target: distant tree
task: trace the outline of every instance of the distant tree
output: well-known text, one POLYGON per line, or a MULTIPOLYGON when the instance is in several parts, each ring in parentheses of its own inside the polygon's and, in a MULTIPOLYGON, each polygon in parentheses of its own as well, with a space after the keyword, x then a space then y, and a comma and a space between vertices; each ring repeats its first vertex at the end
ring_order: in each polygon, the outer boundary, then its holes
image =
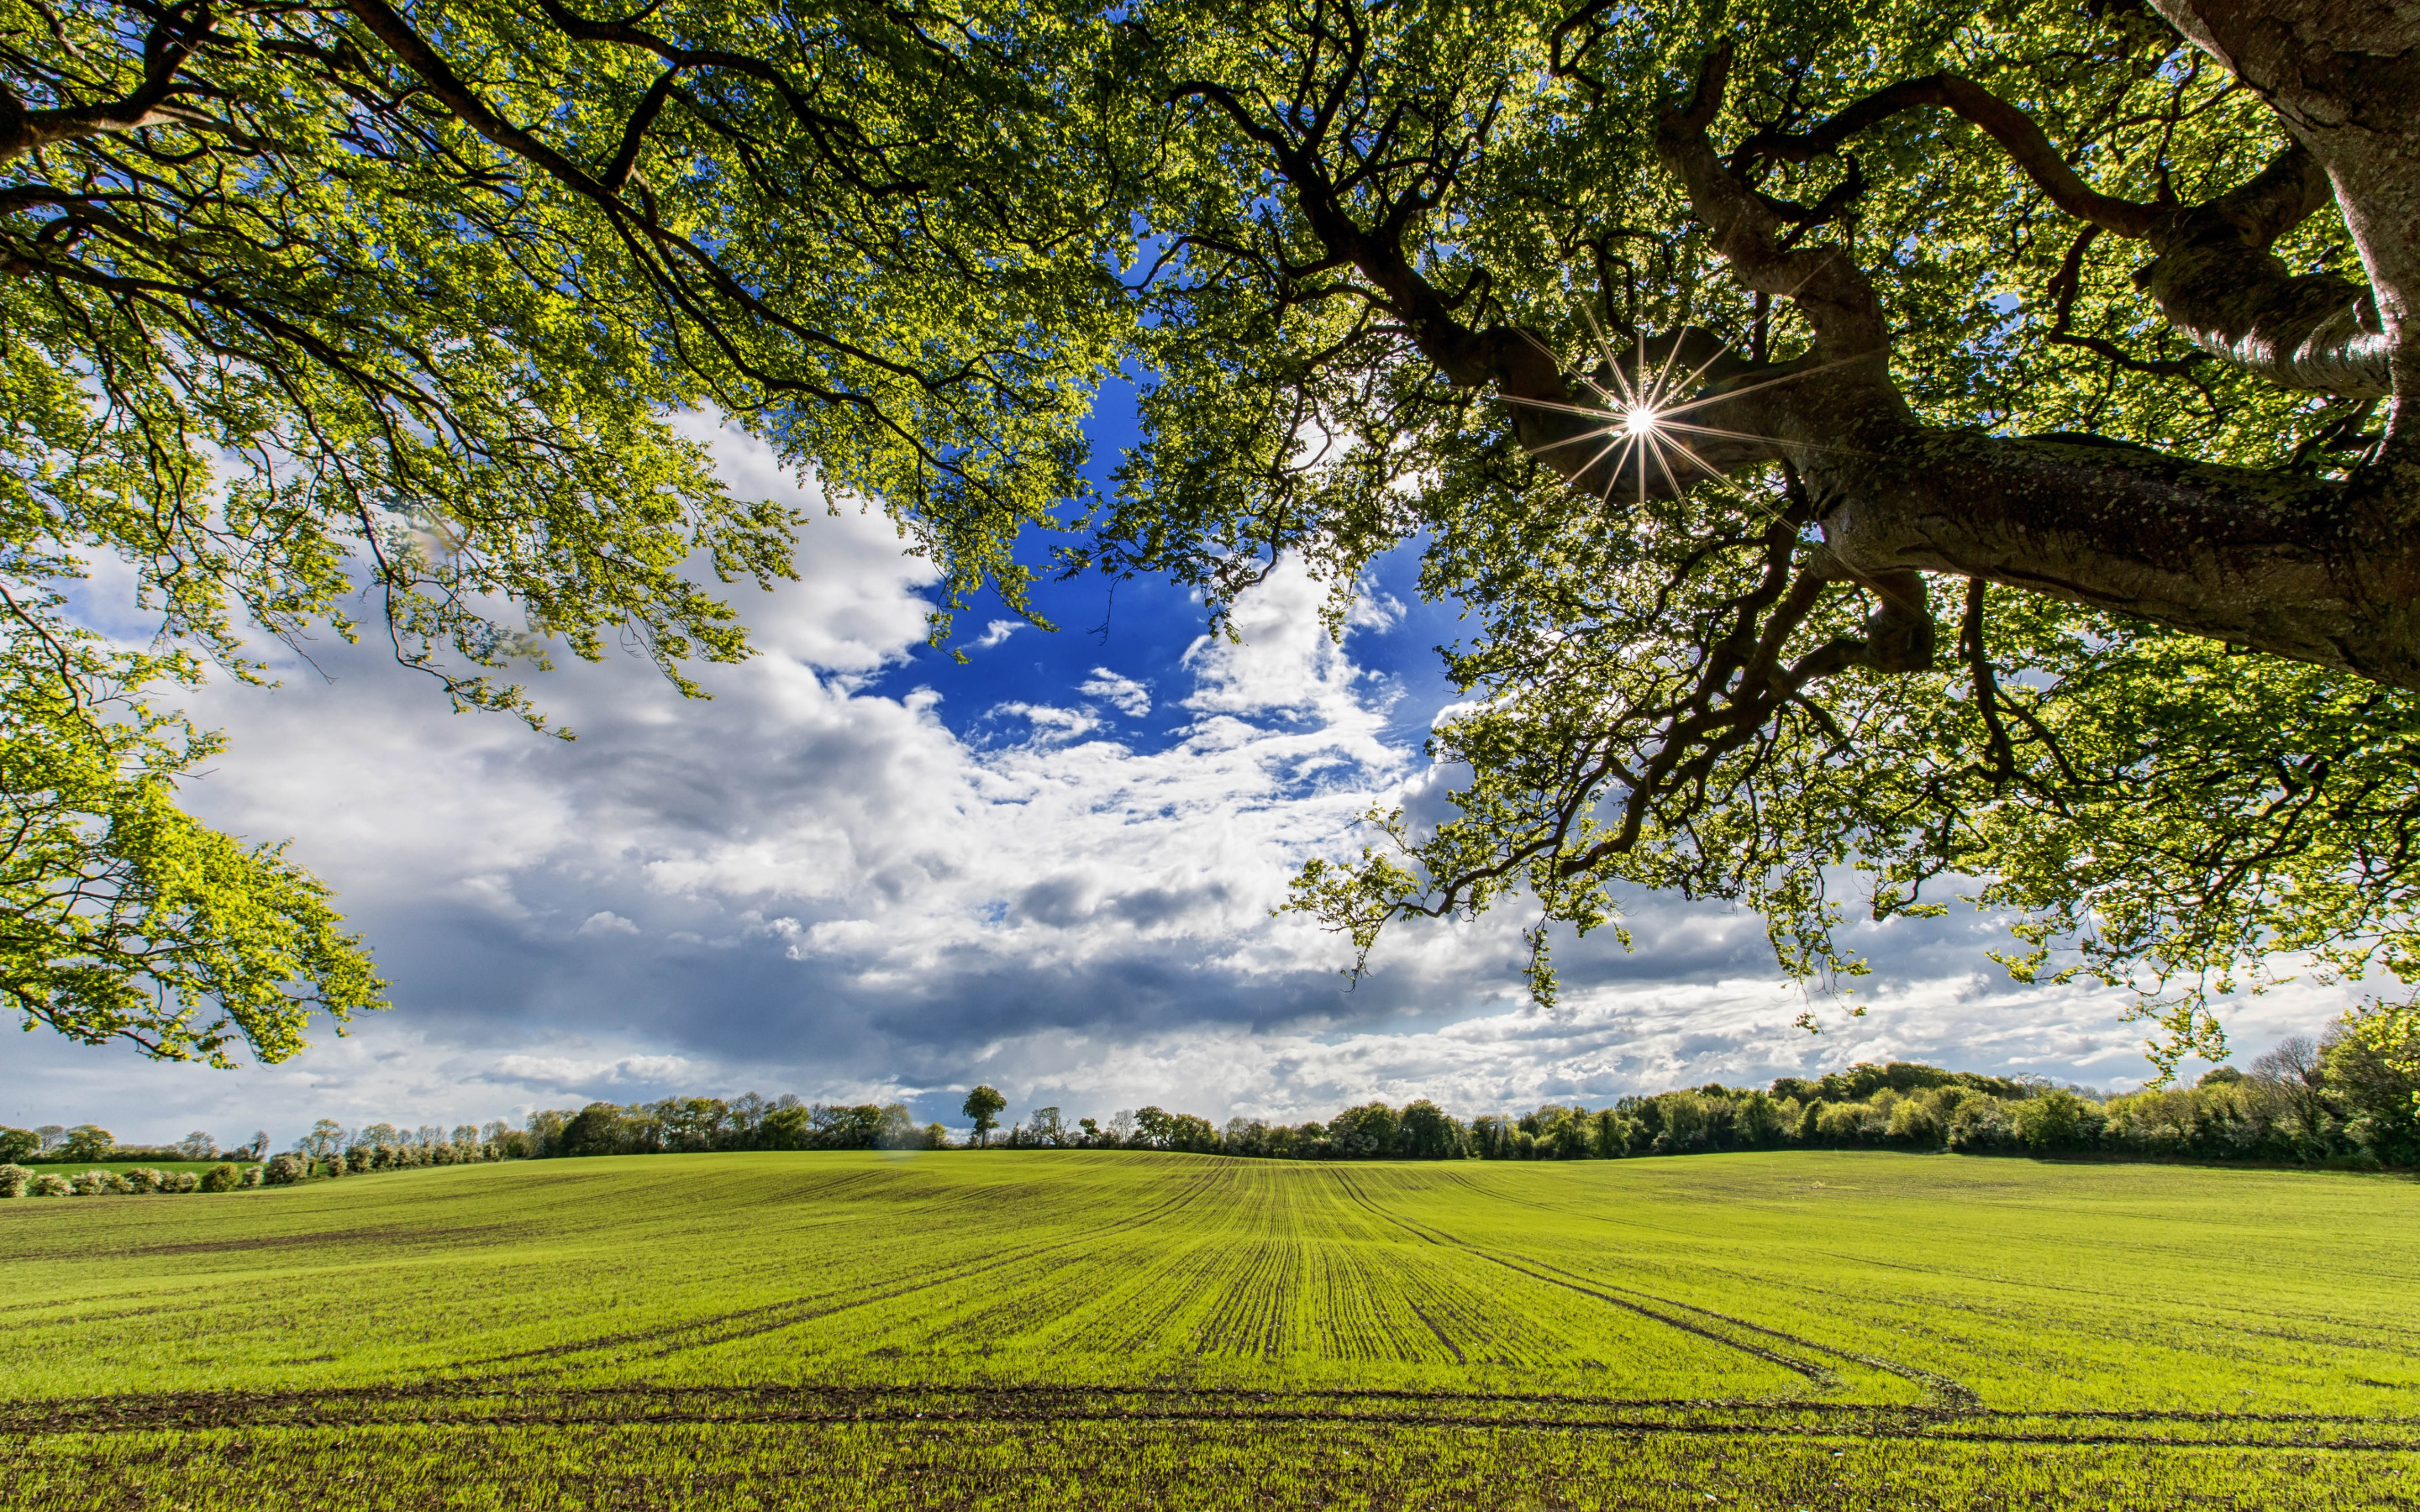
POLYGON ((63 1158, 70 1161, 100 1161, 107 1159, 115 1145, 114 1135, 108 1131, 90 1124, 77 1126, 67 1132, 67 1136, 60 1148, 63 1158))
POLYGON ((563 1126, 560 1140, 562 1153, 567 1156, 597 1156, 617 1153, 623 1149, 623 1117, 621 1108, 609 1103, 595 1102, 583 1108, 563 1126))
POLYGON ((2198 1079, 2195 1085, 2203 1087, 2220 1086, 2240 1082, 2245 1079, 2245 1073, 2233 1066, 2218 1065, 2206 1072, 2198 1079))
POLYGON ((1128 1137, 1128 1143, 1149 1149, 1167 1149, 1173 1123, 1172 1116, 1156 1105, 1150 1105, 1136 1111, 1133 1116, 1133 1131, 1128 1137))
POLYGON ((972 1120, 978 1148, 987 1145, 989 1133, 997 1125, 998 1116, 1006 1106, 1004 1096, 987 1085, 979 1085, 970 1091, 962 1106, 962 1113, 972 1120))
POLYGON ((1537 1156, 1547 1159, 1572 1159, 1587 1157, 1592 1153, 1591 1141, 1584 1121, 1585 1110, 1578 1107, 1549 1104, 1535 1117, 1536 1127, 1532 1132, 1537 1156))
POLYGON ((1592 1114, 1588 1121, 1592 1153, 1599 1158, 1621 1158, 1630 1152, 1631 1122, 1614 1109, 1606 1108, 1592 1114))
POLYGON ((333 1119, 321 1119, 316 1121, 311 1131, 297 1142, 295 1149, 313 1161, 324 1160, 346 1145, 346 1134, 342 1126, 333 1119))
POLYGON ((1752 1091, 1735 1104, 1734 1130, 1741 1142, 1753 1146, 1768 1145, 1781 1136, 1782 1131, 1781 1104, 1764 1091, 1752 1091))
POLYGON ((1122 1147, 1128 1143, 1135 1134, 1137 1115, 1131 1110, 1117 1110, 1111 1116, 1106 1127, 1111 1143, 1122 1147))
POLYGON ((1344 1110, 1327 1122, 1328 1137, 1337 1154, 1350 1158, 1364 1158, 1393 1154, 1400 1122, 1393 1109, 1383 1103, 1374 1102, 1344 1110))
POLYGON ((1090 1118, 1079 1119, 1078 1127, 1081 1130, 1083 1144, 1088 1148, 1097 1145, 1102 1140, 1102 1132, 1096 1119, 1090 1118))
POLYGON ((2290 1036, 2253 1061, 2252 1077, 2274 1088, 2285 1100, 2306 1138, 2319 1136, 2327 1112, 2323 1088, 2326 1081, 2318 1042, 2306 1035, 2290 1036))
POLYGON ((729 1107, 720 1099, 692 1097, 670 1099, 654 1105, 662 1148, 670 1150, 691 1151, 713 1149, 728 1124, 729 1107))
POLYGON ((537 1110, 529 1115, 524 1125, 530 1155, 535 1158, 548 1158, 568 1153, 563 1147, 564 1136, 569 1123, 577 1115, 568 1110, 537 1110))
POLYGON ((69 1132, 65 1126, 55 1124, 40 1125, 34 1131, 40 1139, 40 1148, 45 1153, 54 1150, 65 1144, 69 1132))
POLYGON ((242 1149, 235 1152, 240 1158, 256 1162, 264 1159, 269 1151, 271 1137, 266 1130, 256 1130, 249 1145, 242 1149))
POLYGON ((791 1150, 809 1148, 812 1143, 812 1134, 809 1127, 809 1111, 805 1106, 794 1104, 773 1108, 763 1115, 757 1125, 755 1133, 758 1146, 766 1149, 791 1150))
POLYGON ((32 1157, 42 1149, 42 1138, 35 1131, 0 1126, 0 1165, 13 1165, 32 1157))
POLYGON ((1434 1103, 1423 1098, 1407 1104, 1399 1115, 1395 1151, 1411 1158, 1429 1159, 1449 1158, 1462 1153, 1462 1130, 1456 1121, 1434 1103))
POLYGON ((882 1132, 882 1108, 873 1104, 846 1106, 815 1104, 809 1111, 814 1148, 835 1149, 864 1149, 878 1148, 882 1132))
POLYGON ((1069 1143, 1069 1132, 1063 1121, 1061 1109, 1055 1106, 1035 1109, 1026 1120, 1028 1133, 1035 1144, 1047 1148, 1058 1148, 1069 1143))
POLYGON ((879 1148, 890 1149, 912 1149, 925 1148, 926 1141, 923 1129, 916 1124, 910 1112, 904 1103, 894 1103, 879 1107, 876 1143, 879 1148))
POLYGON ((2050 1088, 2018 1105, 2015 1117, 2019 1132, 2027 1148, 2040 1152, 2072 1147, 2085 1133, 2086 1102, 2074 1094, 2059 1088, 2050 1088))
POLYGON ((943 1149, 951 1148, 949 1129, 938 1120, 927 1124, 922 1132, 923 1138, 923 1148, 930 1149, 943 1149))
POLYGON ((177 1148, 184 1159, 194 1161, 215 1160, 218 1150, 213 1136, 207 1132, 194 1131, 178 1141, 177 1148))
POLYGON ((728 1106, 723 1139, 726 1148, 745 1149, 757 1147, 762 1120, 773 1106, 758 1093, 751 1091, 732 1101, 728 1106))

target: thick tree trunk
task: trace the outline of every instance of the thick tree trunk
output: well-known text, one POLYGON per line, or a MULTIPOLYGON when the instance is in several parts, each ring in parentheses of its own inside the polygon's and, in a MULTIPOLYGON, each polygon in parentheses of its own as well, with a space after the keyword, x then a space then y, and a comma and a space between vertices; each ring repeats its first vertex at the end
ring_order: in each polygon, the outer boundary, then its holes
MULTIPOLYGON (((2420 383, 2420 0, 2152 0, 2163 16, 2265 100, 2325 169, 2366 270, 2392 371, 2397 410, 2408 409, 2420 383)), ((2412 423, 2408 413, 2389 423, 2398 431, 2412 423)))

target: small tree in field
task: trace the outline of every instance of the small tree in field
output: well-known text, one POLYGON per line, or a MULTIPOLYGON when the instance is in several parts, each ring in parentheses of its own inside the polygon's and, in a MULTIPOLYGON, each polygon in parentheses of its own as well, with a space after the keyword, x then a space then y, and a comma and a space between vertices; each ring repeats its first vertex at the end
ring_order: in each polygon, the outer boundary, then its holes
POLYGON ((973 1121, 978 1148, 987 1145, 988 1133, 997 1125, 998 1116, 1006 1106, 1004 1096, 987 1085, 978 1085, 968 1096, 962 1107, 962 1113, 973 1121))

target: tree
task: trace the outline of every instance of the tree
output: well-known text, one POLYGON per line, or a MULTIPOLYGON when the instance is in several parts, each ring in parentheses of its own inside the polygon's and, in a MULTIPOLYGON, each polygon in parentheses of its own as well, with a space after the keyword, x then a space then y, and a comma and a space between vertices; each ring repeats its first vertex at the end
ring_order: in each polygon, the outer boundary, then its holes
POLYGON ((1395 1146, 1396 1152, 1415 1159, 1442 1159, 1461 1154, 1463 1134, 1453 1119, 1430 1100, 1420 1099, 1406 1105, 1399 1116, 1395 1146))
POLYGON ((381 985, 317 880, 282 852, 211 831, 178 809, 176 785, 219 747, 172 707, 207 666, 257 680, 242 637, 372 633, 459 706, 542 717, 510 671, 631 643, 690 692, 683 666, 747 653, 732 610, 687 564, 763 585, 791 575, 792 510, 728 495, 672 412, 706 407, 756 432, 840 501, 876 501, 944 574, 953 604, 987 580, 1021 608, 1030 573, 1008 556, 1013 533, 1082 490, 1078 430, 1111 309, 1099 206, 1047 124, 1078 102, 1058 64, 1088 29, 1057 8, 682 1, 604 21, 551 0, 533 8, 418 0, 11 0, 0 29, 0 978, 25 1021, 167 1059, 290 1057, 308 1025, 380 1007, 381 985), (128 563, 163 634, 138 653, 78 627, 60 588, 96 556, 128 563))
POLYGON ((2360 9, 2296 0, 2018 0, 1979 11, 1916 3, 1327 0, 803 8, 675 0, 621 22, 568 8, 18 0, 39 18, 0 43, 0 364, 8 496, 8 795, 46 841, 18 887, 10 973, 51 970, 27 1016, 168 1054, 290 1054, 303 1023, 374 1006, 377 980, 306 872, 225 838, 212 884, 154 900, 175 783, 208 740, 157 703, 210 657, 240 670, 239 624, 293 635, 365 586, 378 630, 462 705, 539 715, 505 675, 516 659, 630 636, 666 670, 746 654, 725 605, 679 575, 690 552, 757 582, 786 571, 794 518, 724 495, 666 411, 715 404, 841 493, 889 509, 961 599, 987 578, 1022 606, 1021 529, 1063 527, 1061 570, 1166 574, 1202 591, 1214 621, 1280 558, 1307 560, 1335 586, 1335 620, 1379 553, 1419 542, 1423 593, 1461 601, 1477 629, 1447 660, 1463 695, 1430 748, 1460 783, 1442 825, 1383 810, 1360 856, 1306 867, 1292 902, 1368 952, 1392 921, 1529 900, 1532 993, 1554 1000, 1549 924, 1618 929, 1621 888, 1667 888, 1757 910, 1790 974, 1854 978, 1845 918, 1933 914, 1954 891, 2009 920, 2014 975, 2122 985, 2161 1023, 2160 1060, 2224 1052, 2211 1001, 2303 952, 2332 975, 2419 978, 2420 452, 2412 417, 2420 62, 2360 9), (74 632, 54 586, 95 551, 136 562, 171 634, 148 661, 74 632), (1080 483, 1078 420, 1111 369, 1140 378, 1140 440, 1102 501, 1080 483))
POLYGON ((2306 1035, 2290 1035, 2254 1060, 2252 1070, 2253 1077, 2280 1088, 2305 1137, 2316 1138, 2321 1134, 2327 1110, 2324 1090, 2326 1075, 2319 1044, 2306 1035))
POLYGON ((312 1162, 323 1161, 341 1150, 347 1143, 347 1133, 339 1122, 325 1118, 316 1120, 311 1130, 297 1141, 295 1150, 312 1162))
POLYGON ((559 1138, 559 1153, 568 1156, 593 1156, 618 1153, 625 1148, 624 1119, 621 1108, 609 1103, 597 1102, 588 1104, 563 1125, 559 1138))
POLYGON ((33 1131, 8 1127, 0 1127, 0 1165, 15 1165, 33 1157, 42 1149, 42 1138, 33 1131))
POLYGON ((183 1159, 194 1161, 216 1160, 219 1152, 213 1136, 204 1131, 194 1131, 179 1140, 177 1147, 183 1159))
POLYGON ((59 1148, 59 1154, 62 1159, 72 1162, 101 1161, 108 1159, 115 1147, 115 1137, 109 1131, 91 1124, 76 1126, 68 1132, 59 1148))
POLYGON ((1005 1099, 998 1091, 987 1085, 979 1085, 970 1092, 962 1105, 961 1113, 973 1122, 978 1148, 987 1145, 988 1132, 997 1125, 998 1115, 1006 1107, 1005 1099))
POLYGON ((1519 890, 1533 901, 1532 992, 1554 998, 1545 922, 1611 927, 1624 885, 1739 901, 1763 914, 1782 966, 1800 976, 1861 970, 1839 940, 1841 878, 1863 872, 1872 916, 1932 912, 1952 887, 2011 918, 2019 978, 2086 976, 2131 988, 2164 1024, 2162 1060, 2223 1049, 2209 1000, 2299 950, 2343 976, 2381 964, 2420 978, 2410 834, 2420 810, 2420 447, 2411 415, 2420 332, 2406 330, 2420 249, 2408 208, 2420 136, 2414 54, 2317 0, 2023 1, 2000 8, 1491 0, 1473 6, 1174 0, 1130 8, 1121 33, 1153 176, 1143 435, 1089 560, 1187 578, 1219 603, 1289 551, 1320 564, 1343 594, 1376 553, 1423 540, 1422 591, 1466 604, 1481 632, 1448 656, 1465 700, 1430 743, 1441 764, 1468 771, 1442 825, 1383 811, 1359 859, 1306 868, 1294 902, 1367 951, 1392 919, 1479 911, 1519 890))

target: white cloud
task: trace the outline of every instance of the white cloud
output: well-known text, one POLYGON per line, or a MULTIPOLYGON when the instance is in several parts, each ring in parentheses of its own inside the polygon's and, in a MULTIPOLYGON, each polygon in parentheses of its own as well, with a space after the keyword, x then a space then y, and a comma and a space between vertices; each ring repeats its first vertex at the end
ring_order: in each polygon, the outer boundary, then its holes
POLYGON ((1014 619, 995 619, 988 623, 983 634, 970 642, 970 649, 989 649, 1002 643, 1013 634, 1029 626, 1026 622, 1014 619))
MULTIPOLYGON (((332 651, 333 684, 303 676, 276 693, 216 683, 196 712, 235 742, 189 799, 239 834, 299 840, 293 855, 329 878, 395 982, 399 1009, 285 1066, 223 1076, 29 1038, 8 1121, 159 1120, 120 1134, 174 1138, 195 1120, 488 1117, 575 1098, 756 1089, 831 1098, 906 1097, 989 1078, 1021 1099, 1100 1111, 1154 1101, 1200 1112, 1322 1116, 1345 1100, 1427 1095, 1467 1112, 1900 1054, 1989 1067, 2141 1069, 2106 997, 2024 990, 1974 977, 1979 924, 1876 933, 1885 971, 1872 1013, 1813 1043, 1786 1026, 1805 1003, 1777 986, 1760 928, 1719 908, 1642 899, 1633 912, 1642 951, 1626 958, 1600 938, 1558 946, 1570 1011, 1547 1018, 1519 1004, 1515 914, 1393 933, 1355 992, 1336 975, 1346 949, 1296 916, 1270 917, 1300 858, 1350 844, 1353 817, 1390 795, 1430 816, 1457 777, 1422 764, 1388 722, 1398 691, 1324 631, 1321 585, 1289 563, 1235 606, 1233 640, 1202 638, 1182 659, 1187 722, 1158 750, 1116 738, 1094 709, 1004 702, 969 741, 944 725, 933 688, 885 697, 869 689, 922 640, 931 571, 878 516, 813 517, 797 553, 801 581, 740 602, 763 656, 702 673, 714 701, 687 703, 635 659, 566 668, 535 690, 582 738, 566 746, 494 718, 447 717, 421 680, 364 651, 332 651)), ((722 435, 715 445, 737 488, 813 503, 758 444, 722 435)), ((1144 684, 1100 668, 1077 691, 1135 718, 1153 706, 1144 684)), ((2290 994, 2261 1008, 2245 1042, 2315 1026, 2321 1016, 2290 994)), ((1350 623, 1355 636, 1384 634, 1401 607, 1369 599, 1350 623)))
POLYGON ((1100 699, 1129 717, 1139 718, 1148 715, 1153 704, 1148 687, 1142 683, 1117 673, 1107 668, 1095 668, 1091 678, 1079 685, 1078 691, 1087 697, 1100 699))

